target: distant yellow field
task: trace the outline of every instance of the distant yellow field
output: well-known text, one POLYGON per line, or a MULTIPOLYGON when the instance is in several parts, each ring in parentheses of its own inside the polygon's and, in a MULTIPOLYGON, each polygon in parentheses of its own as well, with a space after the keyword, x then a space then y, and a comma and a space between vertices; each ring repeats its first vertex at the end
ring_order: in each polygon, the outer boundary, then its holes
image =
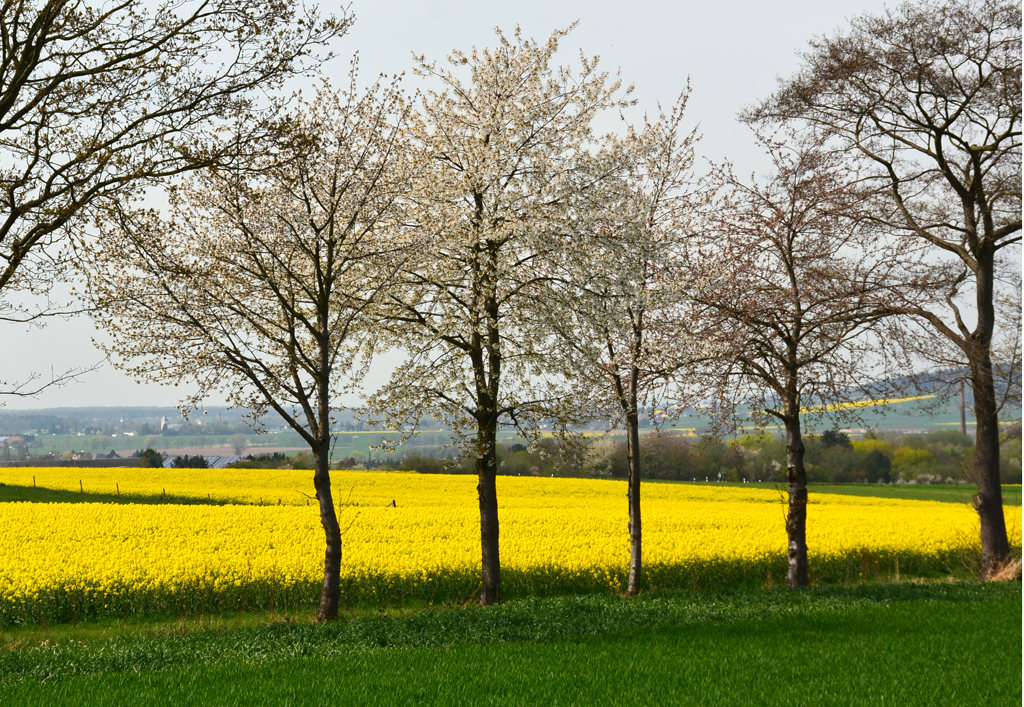
MULTIPOLYGON (((322 577, 323 539, 316 505, 305 506, 312 487, 311 472, 294 470, 2 469, 0 482, 22 485, 35 474, 37 485, 68 489, 110 492, 116 482, 124 492, 206 497, 283 505, 0 504, 0 611, 4 622, 167 610, 278 606, 312 601, 322 577)), ((471 595, 478 585, 479 535, 475 477, 341 471, 331 473, 344 535, 343 586, 346 601, 380 601, 414 597, 435 600, 471 595)), ((624 581, 628 553, 626 487, 623 481, 498 477, 502 560, 508 592, 617 591, 624 581)), ((705 586, 722 583, 780 581, 785 564, 784 501, 779 490, 647 483, 643 490, 645 559, 653 586, 705 586)), ((881 571, 952 571, 977 544, 977 518, 967 505, 819 494, 811 498, 808 532, 813 577, 835 580, 881 571)), ((1020 508, 1006 512, 1019 543, 1020 508)))
POLYGON ((815 413, 864 408, 884 404, 888 405, 935 398, 935 395, 922 395, 900 398, 863 400, 833 404, 813 406, 805 408, 801 408, 801 413, 815 413))

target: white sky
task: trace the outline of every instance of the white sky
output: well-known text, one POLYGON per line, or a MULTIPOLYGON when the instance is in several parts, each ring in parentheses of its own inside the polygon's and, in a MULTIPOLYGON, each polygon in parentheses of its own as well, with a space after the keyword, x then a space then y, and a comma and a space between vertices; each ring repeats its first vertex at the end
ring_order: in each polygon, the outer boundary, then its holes
MULTIPOLYGON (((493 46, 496 25, 510 35, 518 22, 525 36, 544 42, 551 31, 578 21, 579 25, 561 44, 561 63, 577 65, 578 51, 601 57, 601 67, 613 73, 620 69, 624 84, 635 84, 636 119, 645 111, 656 114, 658 102, 669 108, 690 79, 692 89, 685 130, 699 124, 703 138, 697 152, 716 161, 731 160, 742 175, 765 166, 747 128, 734 120, 740 110, 774 90, 776 78, 789 76, 799 65, 798 53, 811 38, 845 26, 848 17, 865 13, 880 14, 885 4, 875 0, 841 2, 833 0, 753 2, 749 0, 683 1, 635 0, 631 2, 555 0, 487 2, 480 0, 389 0, 383 2, 355 1, 351 8, 357 19, 349 34, 333 46, 338 57, 325 67, 325 73, 341 87, 351 54, 359 51, 363 85, 379 74, 406 73, 406 88, 413 91, 419 82, 411 73, 413 52, 441 62, 452 49, 493 46)), ((100 361, 103 357, 90 341, 97 334, 88 319, 54 320, 43 330, 0 324, 0 380, 21 381, 34 371, 44 375, 100 361)), ((108 365, 65 387, 45 391, 35 399, 0 397, 9 409, 96 405, 107 406, 175 405, 183 392, 178 388, 138 384, 108 365)), ((390 367, 385 359, 372 372, 365 386, 377 387, 390 367)), ((603 131, 615 129, 618 117, 610 116, 600 125, 603 131)), ((222 400, 208 400, 209 405, 223 404, 222 400)))

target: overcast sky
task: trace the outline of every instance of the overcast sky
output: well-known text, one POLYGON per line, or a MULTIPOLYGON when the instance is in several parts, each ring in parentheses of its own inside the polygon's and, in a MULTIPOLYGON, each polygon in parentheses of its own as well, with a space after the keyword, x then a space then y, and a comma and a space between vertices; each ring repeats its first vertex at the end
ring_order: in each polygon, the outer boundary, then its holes
MULTIPOLYGON (((357 20, 348 35, 333 45, 337 56, 324 71, 341 86, 352 54, 359 51, 363 85, 379 74, 406 73, 405 86, 412 91, 419 81, 410 72, 414 52, 441 61, 452 49, 493 46, 495 26, 511 34, 517 23, 525 35, 543 42, 552 31, 578 21, 576 29, 561 42, 560 63, 577 64, 578 51, 601 57, 600 66, 609 71, 621 70, 622 81, 634 84, 637 104, 632 120, 647 112, 656 113, 658 102, 669 108, 690 79, 692 94, 687 110, 686 130, 698 125, 703 136, 697 152, 716 161, 731 160, 742 175, 766 166, 747 129, 735 121, 738 111, 774 90, 777 77, 787 77, 799 66, 798 54, 812 37, 842 28, 853 15, 882 12, 883 2, 792 1, 754 2, 747 0, 610 2, 606 0, 572 1, 501 2, 421 0, 388 0, 384 2, 356 2, 350 7, 357 20)), ((0 380, 22 380, 34 371, 44 375, 101 361, 104 356, 90 341, 97 334, 87 318, 53 322, 41 331, 0 324, 0 380)), ((36 399, 0 398, 9 409, 96 405, 111 406, 176 405, 183 391, 169 386, 139 385, 108 365, 63 388, 46 390, 36 399)), ((390 366, 383 360, 365 384, 375 388, 390 366)), ((600 126, 603 130, 615 129, 619 118, 609 115, 600 126)), ((222 400, 209 400, 210 405, 224 404, 222 400)))

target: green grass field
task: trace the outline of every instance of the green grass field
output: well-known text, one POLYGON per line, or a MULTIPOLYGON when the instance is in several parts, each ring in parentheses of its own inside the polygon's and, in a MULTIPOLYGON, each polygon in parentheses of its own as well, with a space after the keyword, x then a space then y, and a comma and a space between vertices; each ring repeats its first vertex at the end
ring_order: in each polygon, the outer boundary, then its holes
POLYGON ((107 626, 101 634, 40 646, 42 628, 20 634, 19 647, 0 651, 0 691, 5 705, 292 705, 315 704, 364 705, 745 705, 1013 705, 1021 702, 1021 585, 942 582, 837 588, 821 587, 799 592, 772 590, 655 594, 633 600, 596 596, 520 600, 487 609, 469 606, 353 617, 330 625, 278 620, 226 629, 160 622, 125 627, 107 626))
MULTIPOLYGON (((823 493, 917 500, 926 500, 956 503, 969 503, 978 490, 976 485, 964 485, 960 486, 939 484, 930 485, 864 484, 848 483, 846 484, 809 484, 809 493, 823 493)), ((1022 501, 1021 485, 1003 485, 1002 490, 1004 504, 1020 506, 1022 501)))
MULTIPOLYGON (((807 485, 809 494, 836 494, 912 500, 924 500, 954 503, 969 503, 972 497, 978 490, 977 485, 948 485, 944 484, 924 485, 903 484, 811 483, 807 485)), ((785 484, 777 482, 743 483, 721 482, 699 482, 652 480, 643 483, 673 483, 767 489, 774 489, 785 493, 789 487, 785 484)), ((1003 485, 1002 489, 1004 505, 1022 505, 1021 485, 1003 485)))

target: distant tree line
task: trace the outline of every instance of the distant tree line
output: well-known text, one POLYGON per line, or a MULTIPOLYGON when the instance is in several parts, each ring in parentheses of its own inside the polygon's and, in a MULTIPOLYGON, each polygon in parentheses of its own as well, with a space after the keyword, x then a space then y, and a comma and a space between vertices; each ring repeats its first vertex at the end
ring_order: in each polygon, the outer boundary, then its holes
MULTIPOLYGON (((806 457, 808 481, 812 483, 975 483, 972 477, 973 439, 956 431, 939 431, 917 434, 881 433, 874 437, 852 440, 844 433, 829 429, 820 435, 808 435, 806 457)), ((669 433, 641 436, 640 453, 644 479, 673 481, 786 482, 786 455, 784 439, 770 435, 747 435, 728 441, 669 433)), ((498 445, 499 475, 610 478, 628 478, 627 441, 621 436, 609 436, 590 441, 582 455, 566 454, 558 440, 547 438, 532 450, 521 443, 498 445)), ((475 474, 475 470, 464 460, 442 459, 417 450, 400 461, 382 463, 388 468, 431 474, 440 473, 475 474)), ((1002 483, 1021 484, 1021 442, 1019 438, 1004 443, 1000 472, 1002 483)))

